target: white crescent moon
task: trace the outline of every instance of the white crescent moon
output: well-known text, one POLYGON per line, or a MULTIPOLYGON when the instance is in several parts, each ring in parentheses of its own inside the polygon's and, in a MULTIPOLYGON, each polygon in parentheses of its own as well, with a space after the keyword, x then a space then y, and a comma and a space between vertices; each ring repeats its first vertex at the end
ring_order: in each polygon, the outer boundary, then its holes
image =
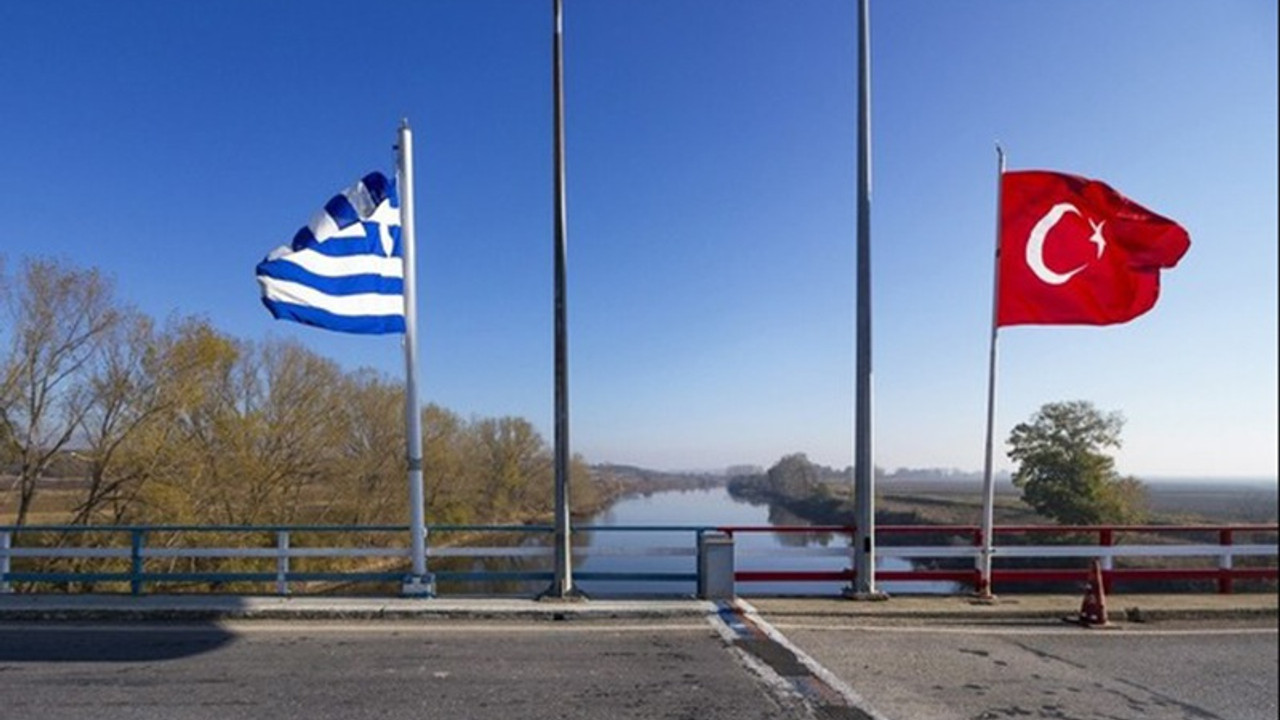
POLYGON ((1060 203, 1053 206, 1035 225, 1030 232, 1025 249, 1025 259, 1028 266, 1039 279, 1050 285, 1062 285, 1087 266, 1082 265, 1065 273, 1058 273, 1046 266, 1043 255, 1044 243, 1048 233, 1066 213, 1082 214, 1072 203, 1060 203))

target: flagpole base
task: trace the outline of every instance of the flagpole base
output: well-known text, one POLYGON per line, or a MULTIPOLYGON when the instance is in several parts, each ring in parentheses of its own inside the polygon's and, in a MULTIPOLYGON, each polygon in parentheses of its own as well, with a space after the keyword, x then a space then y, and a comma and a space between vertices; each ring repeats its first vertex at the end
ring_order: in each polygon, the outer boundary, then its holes
POLYGON ((566 592, 560 592, 556 587, 552 586, 535 596, 534 599, 537 602, 556 603, 579 603, 588 601, 590 599, 588 595, 575 587, 570 589, 566 592))
POLYGON ((402 579, 401 592, 401 596, 407 597, 432 598, 436 596, 436 586, 435 577, 432 573, 427 573, 422 575, 407 575, 402 579))
POLYGON ((890 600, 889 594, 878 590, 861 591, 851 587, 847 587, 842 590, 841 595, 844 599, 861 602, 880 602, 890 600))

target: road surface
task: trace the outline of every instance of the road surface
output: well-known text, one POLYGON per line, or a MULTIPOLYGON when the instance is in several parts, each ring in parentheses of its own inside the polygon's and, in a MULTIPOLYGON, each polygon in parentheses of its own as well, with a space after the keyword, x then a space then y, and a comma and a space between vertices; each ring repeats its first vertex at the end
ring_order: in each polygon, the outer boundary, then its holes
POLYGON ((0 623, 0 719, 123 718, 182 720, 193 718, 305 718, 309 720, 430 717, 491 719, 596 718, 908 720, 992 720, 1049 718, 1079 720, 1272 720, 1277 712, 1277 638, 1275 619, 1118 624, 1113 629, 1085 629, 1047 620, 988 621, 754 614, 749 607, 712 616, 644 619, 458 619, 184 622, 16 622, 0 623))

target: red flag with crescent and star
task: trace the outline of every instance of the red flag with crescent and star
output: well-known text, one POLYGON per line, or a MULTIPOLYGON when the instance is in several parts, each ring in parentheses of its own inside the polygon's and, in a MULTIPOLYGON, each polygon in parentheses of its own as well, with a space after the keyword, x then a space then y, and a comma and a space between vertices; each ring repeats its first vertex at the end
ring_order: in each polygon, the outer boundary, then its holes
POLYGON ((1002 174, 997 326, 1040 324, 1108 325, 1126 322, 1150 310, 1158 299, 1161 270, 1174 267, 1190 247, 1189 233, 1178 223, 1138 205, 1102 182, 1068 174, 1045 171, 1012 171, 1002 174))

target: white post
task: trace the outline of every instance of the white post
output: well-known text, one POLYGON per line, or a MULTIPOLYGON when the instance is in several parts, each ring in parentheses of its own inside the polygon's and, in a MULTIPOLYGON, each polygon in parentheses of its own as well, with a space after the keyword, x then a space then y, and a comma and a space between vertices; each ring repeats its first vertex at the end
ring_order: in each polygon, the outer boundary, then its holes
POLYGON ((976 590, 979 598, 994 599, 991 584, 993 545, 994 510, 993 446, 998 323, 1000 264, 1000 234, 1003 196, 1002 191, 1005 157, 1003 149, 997 144, 998 171, 997 176, 997 203, 990 340, 983 489, 982 540, 979 561, 979 586, 976 590))
POLYGON ((397 190, 400 198, 401 228, 403 255, 405 333, 404 340, 406 368, 406 422, 410 515, 410 531, 412 572, 402 582, 402 595, 431 597, 435 593, 434 577, 427 573, 426 558, 425 498, 423 484, 422 436, 417 381, 416 306, 416 272, 412 154, 412 135, 407 119, 400 126, 397 159, 397 190))
POLYGON ((289 570, 289 558, 290 532, 277 530, 277 558, 276 563, 277 577, 276 582, 277 594, 286 596, 289 592, 287 577, 289 570))

